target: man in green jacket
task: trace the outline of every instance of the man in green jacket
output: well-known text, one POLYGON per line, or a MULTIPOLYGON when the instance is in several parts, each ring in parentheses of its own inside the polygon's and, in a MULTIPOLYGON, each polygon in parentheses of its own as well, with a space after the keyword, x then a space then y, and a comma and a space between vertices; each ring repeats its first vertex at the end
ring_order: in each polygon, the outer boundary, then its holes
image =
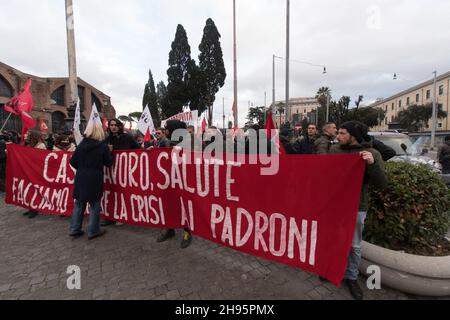
POLYGON ((352 247, 348 260, 347 270, 345 276, 345 283, 348 287, 353 297, 358 300, 363 300, 363 293, 357 281, 359 274, 359 266, 361 262, 361 246, 364 224, 368 208, 368 191, 369 185, 379 189, 386 188, 388 183, 383 160, 381 154, 376 150, 372 148, 370 143, 366 145, 365 141, 370 141, 367 136, 366 126, 359 122, 353 121, 342 124, 338 133, 338 138, 339 144, 332 147, 330 151, 331 154, 342 154, 359 153, 366 163, 366 167, 361 194, 360 199, 360 203, 356 227, 352 247))

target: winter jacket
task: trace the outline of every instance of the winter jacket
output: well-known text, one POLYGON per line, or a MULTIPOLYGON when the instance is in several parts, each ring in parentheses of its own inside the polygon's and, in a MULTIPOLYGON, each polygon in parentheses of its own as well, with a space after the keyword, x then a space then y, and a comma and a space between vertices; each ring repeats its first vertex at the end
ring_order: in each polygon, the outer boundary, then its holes
POLYGON ((296 153, 297 154, 314 154, 314 150, 315 142, 316 138, 309 138, 308 136, 301 140, 298 140, 293 146, 296 153))
POLYGON ((386 188, 388 183, 387 177, 385 169, 384 162, 380 153, 376 150, 370 147, 370 143, 364 143, 356 145, 350 146, 342 146, 339 144, 333 145, 329 153, 334 154, 347 154, 358 153, 363 151, 367 151, 371 152, 375 160, 374 164, 370 165, 366 165, 366 167, 360 199, 359 211, 367 212, 368 208, 368 199, 369 195, 368 192, 369 184, 380 190, 386 188))
POLYGON ((99 200, 103 197, 104 177, 104 167, 111 167, 113 164, 113 157, 107 145, 103 142, 85 138, 75 151, 70 161, 71 166, 77 170, 75 178, 73 193, 73 198, 83 203, 89 202, 91 203, 99 200))
POLYGON ((108 145, 112 145, 114 151, 121 150, 125 150, 140 149, 139 145, 138 144, 131 135, 130 135, 126 133, 122 133, 122 134, 115 136, 111 135, 106 138, 105 143, 108 145))
POLYGON ((329 153, 330 151, 330 149, 333 144, 333 139, 327 135, 326 134, 322 134, 314 143, 314 154, 320 155, 324 155, 329 153))
POLYGON ((377 150, 381 155, 384 161, 386 162, 391 159, 395 157, 397 155, 395 150, 382 142, 372 137, 372 140, 373 148, 377 150))
POLYGON ((447 141, 440 149, 438 153, 438 158, 443 168, 443 174, 450 174, 450 141, 447 141))

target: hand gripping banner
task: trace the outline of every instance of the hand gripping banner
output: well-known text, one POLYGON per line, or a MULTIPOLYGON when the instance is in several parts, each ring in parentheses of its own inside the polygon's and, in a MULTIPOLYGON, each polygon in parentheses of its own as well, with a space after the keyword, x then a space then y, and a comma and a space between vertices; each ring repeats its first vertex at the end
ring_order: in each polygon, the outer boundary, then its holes
MULTIPOLYGON (((189 228, 194 235, 254 256, 281 263, 323 276, 339 286, 344 275, 355 229, 365 163, 358 155, 304 156, 283 156, 279 158, 279 172, 275 175, 267 176, 261 175, 262 164, 206 159, 188 164, 180 160, 179 149, 156 149, 149 150, 114 152, 114 167, 105 170, 105 188, 102 204, 104 218, 127 224, 153 228, 168 229, 189 228)), ((8 145, 6 203, 48 214, 71 216, 74 204, 72 193, 75 171, 69 164, 71 153, 52 152, 13 145, 8 145)))

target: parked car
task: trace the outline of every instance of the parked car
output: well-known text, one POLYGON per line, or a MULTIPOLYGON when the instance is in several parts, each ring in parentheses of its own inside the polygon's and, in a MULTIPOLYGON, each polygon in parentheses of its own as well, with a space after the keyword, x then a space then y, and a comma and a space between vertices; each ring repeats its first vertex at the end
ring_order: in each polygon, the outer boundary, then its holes
POLYGON ((442 172, 442 168, 438 161, 435 160, 428 156, 428 149, 420 149, 416 146, 414 146, 412 139, 408 135, 400 133, 392 132, 371 132, 369 134, 378 140, 391 147, 396 151, 397 156, 389 161, 403 161, 415 164, 423 164, 427 165, 430 169, 439 174, 442 172))

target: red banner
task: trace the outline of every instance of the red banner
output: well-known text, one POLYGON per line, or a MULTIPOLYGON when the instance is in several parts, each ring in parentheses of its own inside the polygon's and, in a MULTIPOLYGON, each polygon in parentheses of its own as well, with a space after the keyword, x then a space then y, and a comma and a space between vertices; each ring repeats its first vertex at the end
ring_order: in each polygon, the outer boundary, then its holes
MULTIPOLYGON (((105 218, 126 224, 165 229, 190 228, 193 234, 236 250, 318 274, 339 285, 344 275, 355 228, 364 168, 364 161, 357 155, 307 156, 282 156, 279 160, 279 170, 276 175, 268 176, 261 175, 262 164, 254 165, 236 162, 205 159, 202 163, 188 164, 180 160, 177 149, 154 149, 122 152, 114 152, 115 162, 113 167, 105 170, 105 189, 102 205, 105 218)), ((6 203, 45 213, 70 216, 73 208, 72 190, 75 171, 69 164, 71 153, 51 152, 12 145, 8 145, 6 203)))

